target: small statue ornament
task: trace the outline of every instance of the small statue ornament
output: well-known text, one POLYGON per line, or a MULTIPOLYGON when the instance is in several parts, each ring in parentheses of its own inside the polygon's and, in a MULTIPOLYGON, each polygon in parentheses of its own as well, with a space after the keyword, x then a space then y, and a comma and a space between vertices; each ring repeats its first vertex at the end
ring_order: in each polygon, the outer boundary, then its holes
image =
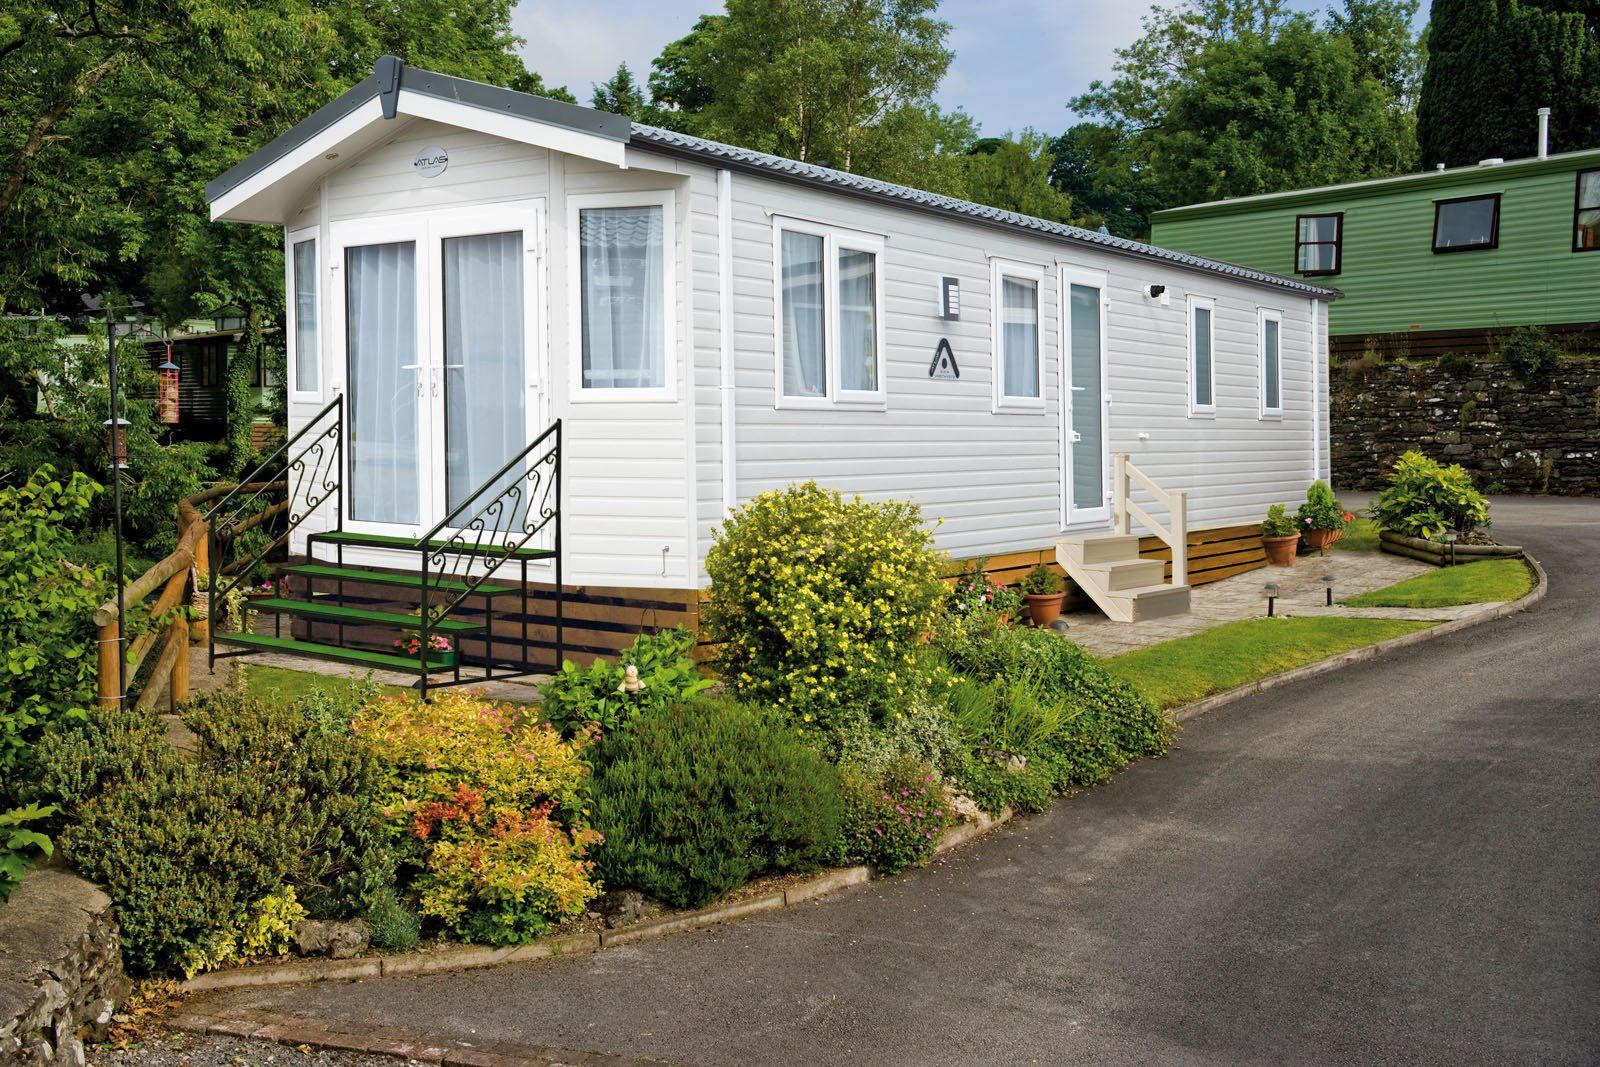
POLYGON ((618 692, 626 694, 636 694, 644 687, 640 679, 637 666, 630 664, 625 667, 625 678, 618 688, 618 692))

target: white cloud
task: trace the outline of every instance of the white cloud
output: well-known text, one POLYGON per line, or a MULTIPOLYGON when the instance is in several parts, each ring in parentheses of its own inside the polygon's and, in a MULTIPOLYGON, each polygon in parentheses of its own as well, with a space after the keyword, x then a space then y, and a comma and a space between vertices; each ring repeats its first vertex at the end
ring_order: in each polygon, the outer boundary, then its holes
POLYGON ((699 5, 674 0, 654 5, 615 2, 575 4, 525 0, 513 10, 512 21, 515 31, 526 39, 521 52, 529 68, 541 74, 549 85, 564 85, 583 102, 587 102, 591 84, 608 79, 620 62, 626 62, 642 82, 648 73, 650 63, 666 44, 686 34, 702 10, 699 5))

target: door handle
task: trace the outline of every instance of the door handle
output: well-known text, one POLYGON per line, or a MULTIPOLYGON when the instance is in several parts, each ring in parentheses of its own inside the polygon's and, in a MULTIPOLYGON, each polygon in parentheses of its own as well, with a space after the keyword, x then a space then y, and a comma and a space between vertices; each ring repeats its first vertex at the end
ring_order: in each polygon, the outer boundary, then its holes
POLYGON ((1082 433, 1075 431, 1069 431, 1069 439, 1070 443, 1080 443, 1082 440, 1082 433))

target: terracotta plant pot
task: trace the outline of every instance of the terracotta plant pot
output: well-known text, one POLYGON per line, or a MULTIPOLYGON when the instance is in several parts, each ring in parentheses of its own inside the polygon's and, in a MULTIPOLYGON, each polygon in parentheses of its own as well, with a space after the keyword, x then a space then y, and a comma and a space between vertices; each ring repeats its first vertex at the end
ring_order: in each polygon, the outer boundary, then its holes
POLYGON ((1262 542, 1269 565, 1283 567, 1291 567, 1297 553, 1300 537, 1298 534, 1278 537, 1262 536, 1262 542))
POLYGON ((1308 551, 1321 551, 1334 542, 1337 538, 1338 530, 1322 530, 1308 529, 1302 535, 1308 551))
POLYGON ((1066 594, 1062 593, 1033 595, 1025 595, 1026 607, 1033 625, 1043 629, 1060 617, 1066 594))

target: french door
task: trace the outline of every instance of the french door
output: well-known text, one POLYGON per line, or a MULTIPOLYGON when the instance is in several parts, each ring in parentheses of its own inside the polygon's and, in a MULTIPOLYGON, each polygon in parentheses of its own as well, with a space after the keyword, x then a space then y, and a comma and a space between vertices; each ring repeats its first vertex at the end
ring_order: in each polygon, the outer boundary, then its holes
MULTIPOLYGON (((445 519, 542 430, 545 419, 542 363, 543 334, 537 294, 543 224, 542 201, 527 201, 479 208, 338 223, 331 228, 332 322, 341 347, 346 379, 346 524, 351 530, 413 536, 445 519)), ((466 508, 463 519, 491 499, 492 491, 466 508)))
POLYGON ((1109 521, 1108 391, 1106 385, 1106 274, 1063 266, 1060 273, 1062 353, 1061 377, 1063 444, 1062 526, 1109 521))

